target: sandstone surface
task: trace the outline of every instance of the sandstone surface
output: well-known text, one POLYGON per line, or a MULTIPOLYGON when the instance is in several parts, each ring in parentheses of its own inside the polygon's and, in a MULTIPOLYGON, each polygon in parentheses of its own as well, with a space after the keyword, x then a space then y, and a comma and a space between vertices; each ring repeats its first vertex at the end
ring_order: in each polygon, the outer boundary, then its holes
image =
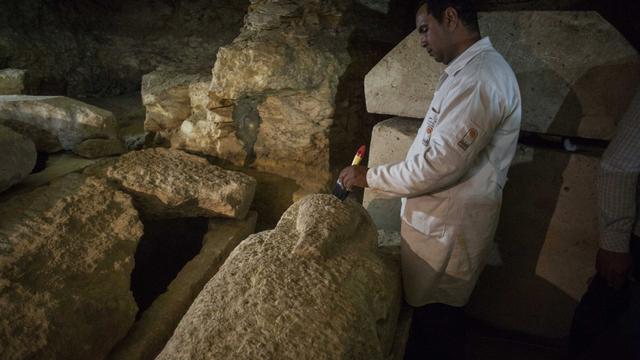
POLYGON ((363 208, 352 201, 342 202, 331 195, 312 195, 299 201, 289 208, 274 230, 262 232, 249 237, 234 250, 219 271, 204 288, 180 323, 167 345, 157 359, 315 359, 383 359, 389 352, 394 335, 401 301, 401 296, 398 264, 381 257, 376 248, 376 232, 373 224, 363 208))
POLYGON ((16 95, 23 94, 25 89, 25 79, 27 72, 26 70, 16 69, 2 69, 0 72, 0 95, 16 95))
POLYGON ((249 9, 241 34, 231 43, 219 49, 207 97, 206 116, 192 114, 172 138, 172 146, 211 155, 238 165, 248 166, 295 180, 303 187, 318 191, 328 186, 331 176, 329 165, 329 131, 333 121, 338 80, 345 71, 350 60, 347 48, 350 29, 339 24, 349 1, 333 0, 320 3, 313 1, 285 2, 270 0, 253 0, 249 9))
MULTIPOLYGON (((495 47, 511 65, 518 79, 523 101, 523 116, 522 129, 535 132, 600 139, 608 139, 612 136, 617 120, 626 109, 640 79, 640 59, 637 52, 612 25, 595 12, 521 11, 480 13, 479 20, 482 34, 490 37, 495 47)), ((367 109, 371 112, 418 118, 423 118, 443 68, 433 60, 419 44, 417 33, 416 30, 390 52, 365 78, 367 109)))
POLYGON ((213 156, 228 161, 234 165, 241 166, 245 164, 247 154, 244 143, 238 137, 236 133, 236 128, 233 124, 212 122, 201 118, 190 117, 182 123, 181 128, 170 138, 172 148, 182 149, 213 156))
POLYGON ((138 360, 153 359, 162 349, 173 333, 177 325, 204 286, 218 270, 232 250, 249 235, 254 233, 258 213, 250 212, 244 220, 227 219, 209 219, 208 231, 204 237, 199 254, 186 264, 168 287, 166 292, 160 295, 133 326, 123 341, 116 346, 109 356, 109 359, 138 360))
POLYGON ((0 193, 27 177, 31 172, 36 162, 37 154, 34 143, 29 139, 19 134, 4 126, 0 125, 0 193))
POLYGON ((160 148, 154 148, 130 152, 116 159, 86 170, 87 173, 105 177, 112 181, 134 197, 137 207, 145 216, 158 217, 215 217, 242 218, 246 215, 254 195, 256 183, 250 176, 237 172, 225 170, 217 166, 209 164, 206 159, 179 150, 160 148))
POLYGON ((133 322, 137 308, 130 290, 130 276, 133 266, 134 253, 143 228, 129 196, 108 186, 105 180, 72 174, 30 193, 20 195, 0 204, 0 323, 0 344, 3 359, 11 360, 37 358, 42 359, 103 359, 113 345, 124 336, 133 322))
POLYGON ((182 123, 191 114, 191 107, 189 93, 189 88, 190 84, 202 81, 204 77, 207 78, 207 74, 197 74, 190 73, 176 69, 160 69, 143 76, 142 81, 142 97, 143 103, 146 108, 145 130, 157 132, 163 130, 178 128, 182 123))
POLYGON ((61 150, 74 150, 82 142, 89 139, 117 139, 117 125, 112 113, 88 104, 62 96, 22 96, 0 96, 0 123, 5 125, 30 138, 35 142, 38 151, 49 152, 55 152, 61 150))

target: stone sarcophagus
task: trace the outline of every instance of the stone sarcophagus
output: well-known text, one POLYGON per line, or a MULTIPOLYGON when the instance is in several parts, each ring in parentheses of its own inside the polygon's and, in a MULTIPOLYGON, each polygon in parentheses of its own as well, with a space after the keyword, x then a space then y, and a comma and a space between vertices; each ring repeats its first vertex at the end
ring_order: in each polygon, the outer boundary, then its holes
POLYGON ((398 264, 377 252, 375 227, 364 209, 353 201, 342 202, 330 195, 311 195, 297 202, 286 211, 275 229, 250 236, 235 249, 216 275, 210 280, 181 321, 158 359, 382 359, 390 351, 401 302, 400 278, 398 264))

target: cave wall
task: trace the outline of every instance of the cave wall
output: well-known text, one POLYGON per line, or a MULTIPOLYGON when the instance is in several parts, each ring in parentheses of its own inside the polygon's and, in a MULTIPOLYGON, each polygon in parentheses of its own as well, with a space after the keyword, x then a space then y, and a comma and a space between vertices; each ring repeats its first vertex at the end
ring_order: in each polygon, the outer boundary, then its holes
POLYGON ((231 41, 238 34, 249 1, 217 0, 208 1, 150 0, 146 1, 102 0, 85 1, 81 0, 25 0, 0 2, 0 68, 14 68, 27 69, 30 74, 30 87, 32 93, 76 96, 112 96, 139 90, 142 75, 162 66, 177 66, 191 68, 212 68, 218 47, 231 41))

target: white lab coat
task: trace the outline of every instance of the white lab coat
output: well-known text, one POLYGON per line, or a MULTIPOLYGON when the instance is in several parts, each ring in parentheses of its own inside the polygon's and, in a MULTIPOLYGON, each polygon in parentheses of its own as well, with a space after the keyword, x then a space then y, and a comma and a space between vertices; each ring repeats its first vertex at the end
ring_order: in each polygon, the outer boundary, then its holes
POLYGON ((484 265, 492 243, 499 216, 502 194, 508 169, 516 149, 521 117, 521 102, 519 89, 514 73, 506 61, 493 47, 488 37, 474 44, 450 63, 443 73, 422 125, 404 161, 372 168, 367 171, 367 180, 370 187, 403 198, 402 217, 402 265, 405 296, 410 305, 419 306, 437 302, 457 306, 465 305, 484 265))

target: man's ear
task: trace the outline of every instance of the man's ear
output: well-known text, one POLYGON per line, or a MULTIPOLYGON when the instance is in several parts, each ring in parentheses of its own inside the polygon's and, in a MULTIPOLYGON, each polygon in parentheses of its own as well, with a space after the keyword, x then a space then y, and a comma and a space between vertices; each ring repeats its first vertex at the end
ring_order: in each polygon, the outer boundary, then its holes
POLYGON ((457 11, 452 7, 447 7, 444 12, 443 17, 443 22, 446 28, 450 30, 455 30, 455 29, 458 25, 459 21, 459 17, 457 11))

